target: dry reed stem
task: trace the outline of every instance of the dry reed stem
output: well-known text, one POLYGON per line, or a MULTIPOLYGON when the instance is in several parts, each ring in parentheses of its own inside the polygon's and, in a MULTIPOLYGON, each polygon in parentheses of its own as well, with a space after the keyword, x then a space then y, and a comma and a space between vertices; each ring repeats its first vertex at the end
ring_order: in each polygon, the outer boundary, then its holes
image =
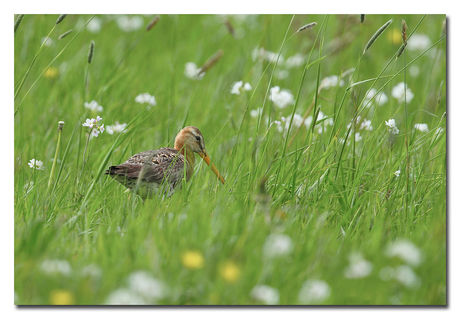
POLYGON ((226 19, 224 22, 225 25, 228 31, 232 36, 233 37, 235 38, 235 32, 234 28, 229 19, 226 19))
POLYGON ((147 26, 146 29, 147 32, 151 30, 158 22, 160 20, 160 16, 158 15, 156 15, 153 20, 150 21, 147 26))
POLYGON ((92 61, 94 53, 95 45, 95 44, 94 40, 92 40, 89 48, 88 57, 88 63, 89 65, 92 61))
POLYGON ((223 50, 221 49, 219 49, 216 53, 207 60, 201 68, 198 74, 196 75, 199 75, 207 71, 208 70, 221 58, 223 54, 223 50))

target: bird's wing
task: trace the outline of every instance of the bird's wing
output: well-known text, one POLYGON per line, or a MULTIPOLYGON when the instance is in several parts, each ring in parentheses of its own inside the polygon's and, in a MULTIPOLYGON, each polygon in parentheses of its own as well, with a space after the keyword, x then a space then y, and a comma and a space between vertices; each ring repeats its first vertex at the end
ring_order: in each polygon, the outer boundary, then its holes
POLYGON ((184 163, 184 159, 183 155, 173 148, 162 148, 157 150, 141 152, 129 158, 125 163, 110 167, 105 173, 117 178, 120 182, 121 179, 138 180, 149 183, 156 183, 160 184, 164 182, 166 178, 172 180, 176 177, 180 178, 180 174, 183 173, 184 163))

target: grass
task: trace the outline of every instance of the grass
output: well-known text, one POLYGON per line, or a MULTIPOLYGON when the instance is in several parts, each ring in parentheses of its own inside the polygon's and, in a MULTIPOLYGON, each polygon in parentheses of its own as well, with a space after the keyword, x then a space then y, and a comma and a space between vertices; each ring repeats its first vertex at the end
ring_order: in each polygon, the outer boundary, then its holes
POLYGON ((233 37, 227 29, 222 15, 164 15, 148 33, 145 28, 153 16, 140 16, 142 28, 125 33, 117 25, 117 16, 69 15, 56 26, 57 15, 25 15, 15 34, 14 198, 15 304, 28 305, 59 304, 104 304, 109 302, 196 305, 316 304, 340 305, 446 305, 446 129, 446 44, 442 34, 443 15, 366 15, 362 25, 359 16, 288 15, 228 16, 237 36, 233 37), (205 138, 207 151, 226 181, 224 186, 198 157, 194 177, 169 199, 150 199, 144 203, 102 172, 138 152, 173 145, 175 136, 186 125, 198 126, 205 138), (88 133, 81 123, 101 115, 104 124, 128 123, 127 133, 102 134, 87 143, 88 133), (192 61, 200 67, 220 49, 224 53, 199 81, 184 76, 184 64, 192 61), (270 90, 274 85, 292 92, 295 102, 282 109, 270 100, 270 90), (404 80, 415 97, 398 100, 392 96, 392 88, 404 80), (425 34, 432 40, 428 48, 409 50, 411 35, 425 34), (272 123, 297 114, 301 118, 310 108, 311 125, 298 127, 295 122, 272 123), (56 149, 58 121, 65 121, 51 187, 47 190, 56 149), (408 24, 409 45, 398 59, 394 59, 402 43, 400 26, 403 18, 408 24), (371 87, 386 94, 388 102, 378 106, 378 96, 367 107, 365 97, 371 87), (283 55, 272 60, 251 58, 256 47, 283 55), (157 106, 135 103, 135 96, 147 92, 155 96, 157 106), (364 45, 390 18, 394 21, 363 54, 364 45), (324 78, 335 74, 343 79, 343 86, 321 87, 324 78), (252 90, 230 95, 234 81, 250 82, 252 90), (299 52, 304 62, 288 70, 285 60, 299 52), (255 294, 254 286, 269 285, 272 298, 255 294), (95 100, 104 107, 102 112, 88 111, 83 104, 95 100), (101 23, 100 32, 92 33, 84 25, 91 19, 101 23), (384 122, 394 118, 400 134, 391 135, 384 122), (33 158, 44 162, 44 170, 32 170, 27 164, 33 158), (92 61, 88 66, 88 49, 92 40, 96 44, 92 61), (364 118, 371 121, 372 130, 359 129, 364 118), (295 33, 302 25, 316 21, 314 28, 295 33), (429 130, 424 132, 414 129, 416 123, 427 123, 429 130), (42 39, 49 34, 53 44, 41 47, 42 39), (71 35, 57 41, 57 37, 73 28, 71 35), (259 107, 264 111, 256 118, 250 114, 259 107), (316 284, 316 291, 308 291, 308 284, 316 284), (391 255, 398 248, 402 255, 391 255))

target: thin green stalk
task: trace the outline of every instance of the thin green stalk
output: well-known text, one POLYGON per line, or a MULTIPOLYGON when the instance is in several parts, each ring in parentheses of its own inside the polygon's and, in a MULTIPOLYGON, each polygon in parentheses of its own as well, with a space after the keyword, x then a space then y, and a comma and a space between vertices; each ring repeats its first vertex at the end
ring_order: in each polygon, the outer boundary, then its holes
POLYGON ((58 130, 58 137, 55 155, 51 171, 48 183, 47 191, 47 195, 48 194, 53 178, 56 164, 59 151, 59 148, 61 139, 62 131, 64 124, 64 122, 63 121, 59 121, 58 130))
MULTIPOLYGON (((14 100, 16 100, 18 94, 23 86, 23 85, 31 70, 36 61, 38 56, 42 50, 45 45, 45 44, 49 37, 56 27, 56 24, 55 24, 45 39, 42 43, 34 57, 26 72, 21 80, 19 85, 16 91, 14 96, 14 100)), ((47 67, 45 70, 46 71, 47 67)))

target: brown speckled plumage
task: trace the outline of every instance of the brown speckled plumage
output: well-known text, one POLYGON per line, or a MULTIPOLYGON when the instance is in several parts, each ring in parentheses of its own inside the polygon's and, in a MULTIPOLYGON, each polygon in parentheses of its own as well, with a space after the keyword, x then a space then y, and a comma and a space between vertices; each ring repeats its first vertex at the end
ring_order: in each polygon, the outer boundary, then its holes
MULTIPOLYGON (((180 131, 175 140, 174 148, 167 147, 156 150, 145 151, 134 155, 120 165, 110 166, 105 173, 111 176, 117 181, 132 191, 136 191, 143 198, 151 198, 160 190, 161 194, 165 194, 169 197, 177 190, 182 188, 182 179, 184 176, 184 166, 186 169, 186 181, 190 179, 193 173, 195 159, 194 152, 200 155, 209 166, 210 160, 206 152, 204 141, 200 131, 195 127, 186 127, 180 131)), ((210 167, 223 184, 224 180, 212 163, 210 167)))

